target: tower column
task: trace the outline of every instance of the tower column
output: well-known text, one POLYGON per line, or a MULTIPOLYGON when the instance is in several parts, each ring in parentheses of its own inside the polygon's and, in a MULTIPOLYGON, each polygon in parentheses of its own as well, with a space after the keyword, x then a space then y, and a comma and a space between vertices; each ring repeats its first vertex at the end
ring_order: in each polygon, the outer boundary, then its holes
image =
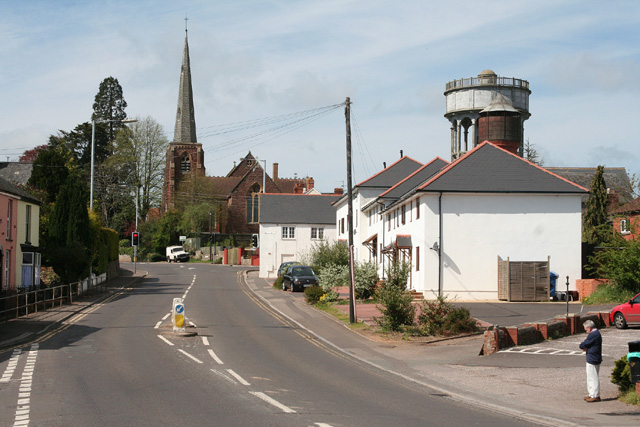
POLYGON ((471 120, 471 127, 470 125, 471 133, 471 144, 472 148, 474 148, 478 145, 477 136, 477 121, 474 117, 471 120))

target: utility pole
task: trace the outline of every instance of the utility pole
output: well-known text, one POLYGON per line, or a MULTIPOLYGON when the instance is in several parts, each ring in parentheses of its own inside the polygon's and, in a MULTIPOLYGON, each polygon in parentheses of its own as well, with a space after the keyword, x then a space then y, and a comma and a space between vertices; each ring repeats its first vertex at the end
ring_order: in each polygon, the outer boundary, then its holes
POLYGON ((347 174, 347 186, 348 208, 348 212, 347 216, 348 222, 349 269, 350 271, 349 290, 349 307, 350 323, 355 323, 355 300, 354 277, 354 264, 353 241, 353 212, 352 189, 352 177, 351 154, 351 137, 350 114, 350 98, 347 96, 345 103, 346 135, 347 174))

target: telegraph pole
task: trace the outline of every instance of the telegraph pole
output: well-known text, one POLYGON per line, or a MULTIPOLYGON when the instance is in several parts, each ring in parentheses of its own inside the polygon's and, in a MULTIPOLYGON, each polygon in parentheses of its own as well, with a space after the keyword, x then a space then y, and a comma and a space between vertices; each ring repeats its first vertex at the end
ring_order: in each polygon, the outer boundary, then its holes
POLYGON ((352 177, 351 154, 351 137, 350 114, 350 98, 347 96, 345 103, 346 135, 347 174, 347 186, 348 208, 348 212, 347 216, 348 222, 349 272, 350 270, 349 279, 349 307, 350 323, 355 323, 355 300, 354 277, 354 265, 353 242, 353 212, 352 189, 352 177))

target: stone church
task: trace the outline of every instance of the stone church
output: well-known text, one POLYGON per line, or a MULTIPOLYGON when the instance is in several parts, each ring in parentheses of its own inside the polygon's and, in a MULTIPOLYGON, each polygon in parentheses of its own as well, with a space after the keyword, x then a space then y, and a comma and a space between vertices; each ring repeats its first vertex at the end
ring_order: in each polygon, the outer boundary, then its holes
POLYGON ((261 164, 250 152, 224 176, 206 176, 205 171, 203 146, 197 140, 188 41, 188 37, 185 29, 185 40, 181 70, 174 137, 167 150, 161 209, 162 213, 175 209, 183 203, 194 203, 199 202, 211 203, 215 219, 214 230, 221 233, 236 234, 259 233, 260 194, 265 193, 282 193, 301 194, 313 191, 314 185, 313 178, 290 179, 278 177, 278 163, 273 163, 272 175, 267 174, 261 164))

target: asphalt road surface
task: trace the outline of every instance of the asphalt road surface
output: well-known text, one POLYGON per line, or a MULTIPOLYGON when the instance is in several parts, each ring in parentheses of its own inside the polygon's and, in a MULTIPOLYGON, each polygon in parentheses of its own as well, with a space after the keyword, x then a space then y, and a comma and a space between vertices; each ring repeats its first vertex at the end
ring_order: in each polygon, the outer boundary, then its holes
POLYGON ((209 425, 224 426, 415 426, 436 425, 459 426, 531 425, 527 422, 460 403, 421 386, 367 365, 327 345, 267 307, 246 288, 238 268, 204 264, 155 263, 137 266, 150 272, 144 281, 113 296, 71 319, 51 333, 0 358, 0 372, 15 371, 11 381, 0 383, 0 407, 19 409, 0 411, 0 425, 61 426, 157 426, 172 425, 195 426, 209 425), (185 314, 190 326, 185 329, 195 335, 173 333, 170 314, 173 298, 184 298, 185 314), (20 418, 22 397, 28 393, 30 398, 20 418))

